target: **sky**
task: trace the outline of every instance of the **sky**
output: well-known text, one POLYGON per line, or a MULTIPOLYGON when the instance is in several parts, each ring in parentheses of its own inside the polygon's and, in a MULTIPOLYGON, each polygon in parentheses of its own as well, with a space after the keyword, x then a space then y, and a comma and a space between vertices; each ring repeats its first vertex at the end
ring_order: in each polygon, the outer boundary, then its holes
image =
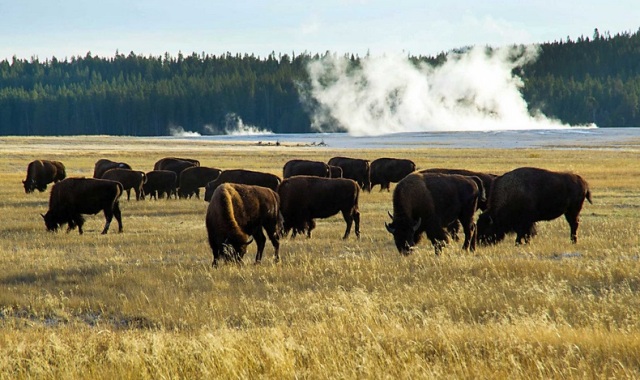
POLYGON ((538 43, 592 36, 596 27, 602 33, 636 32, 640 27, 640 6, 637 0, 615 0, 607 2, 600 0, 531 0, 527 1, 507 0, 480 1, 476 0, 402 0, 388 1, 366 0, 281 1, 109 0, 96 1, 78 0, 0 0, 0 60, 18 58, 43 60, 53 57, 61 59, 90 54, 109 58, 117 53, 160 56, 168 53, 175 57, 179 52, 188 55, 194 52, 219 55, 228 52, 267 57, 272 51, 277 54, 322 53, 329 51, 340 54, 375 55, 394 53, 417 55, 434 55, 464 46, 500 46, 538 43))

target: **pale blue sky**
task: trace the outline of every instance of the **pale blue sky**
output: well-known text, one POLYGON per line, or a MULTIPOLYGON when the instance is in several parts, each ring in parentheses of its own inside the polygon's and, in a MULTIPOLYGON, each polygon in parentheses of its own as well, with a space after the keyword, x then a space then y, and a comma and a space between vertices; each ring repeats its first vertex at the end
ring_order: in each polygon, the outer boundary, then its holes
POLYGON ((543 42, 592 35, 594 28, 614 34, 621 32, 636 32, 640 26, 640 4, 638 0, 584 1, 563 0, 497 1, 460 0, 404 0, 388 1, 366 0, 283 1, 107 0, 0 0, 0 59, 37 57, 42 60, 55 56, 59 59, 86 55, 113 56, 116 52, 158 56, 168 52, 172 55, 198 53, 221 54, 226 52, 255 54, 264 57, 272 51, 279 53, 322 53, 328 50, 336 53, 375 54, 405 52, 415 55, 430 55, 468 45, 486 45, 497 46, 543 42))

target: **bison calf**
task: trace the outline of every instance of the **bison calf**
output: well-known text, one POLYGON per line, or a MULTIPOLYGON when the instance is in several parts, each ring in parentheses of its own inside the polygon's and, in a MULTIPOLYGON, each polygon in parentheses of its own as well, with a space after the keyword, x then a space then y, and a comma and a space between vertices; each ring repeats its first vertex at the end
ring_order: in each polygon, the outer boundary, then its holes
POLYGON ((591 204, 591 194, 587 182, 578 175, 571 173, 554 172, 543 169, 528 167, 524 167, 513 170, 498 177, 494 180, 488 202, 487 210, 481 214, 478 220, 478 240, 484 244, 493 244, 503 240, 506 234, 512 232, 516 232, 516 244, 528 243, 535 232, 535 223, 539 221, 552 220, 563 214, 570 226, 570 238, 573 243, 577 243, 577 232, 579 224, 579 215, 586 198, 591 204))
POLYGON ((307 232, 307 236, 311 237, 311 232, 315 227, 314 218, 327 218, 341 212, 346 223, 346 228, 343 239, 349 236, 353 222, 355 222, 355 236, 360 237, 360 214, 358 208, 359 186, 354 180, 339 178, 324 178, 309 176, 296 176, 283 180, 278 189, 282 205, 281 209, 284 220, 284 235, 288 234, 288 231, 293 230, 293 237, 298 233, 307 232))
POLYGON ((251 243, 251 237, 256 240, 257 245, 256 264, 261 261, 266 241, 263 228, 266 232, 275 250, 275 262, 279 261, 279 234, 282 227, 282 220, 279 211, 280 202, 278 194, 272 190, 265 187, 230 183, 226 183, 217 187, 208 206, 206 217, 206 225, 209 243, 213 253, 213 266, 217 266, 218 261, 222 259, 240 262, 246 252, 247 245, 251 243))
POLYGON ((123 192, 123 186, 118 182, 100 179, 74 178, 68 178, 54 185, 50 194, 49 209, 46 214, 41 215, 44 219, 46 227, 49 231, 54 231, 67 222, 69 231, 77 226, 80 234, 82 234, 84 221, 82 214, 96 214, 103 210, 106 221, 102 234, 106 234, 114 216, 119 224, 119 232, 122 232, 121 212, 119 208, 119 199, 123 192))

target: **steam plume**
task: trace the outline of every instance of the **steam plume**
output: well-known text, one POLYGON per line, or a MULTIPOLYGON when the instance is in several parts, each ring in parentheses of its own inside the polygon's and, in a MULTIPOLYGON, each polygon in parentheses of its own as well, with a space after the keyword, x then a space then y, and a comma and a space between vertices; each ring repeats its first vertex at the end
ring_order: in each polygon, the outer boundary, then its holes
POLYGON ((435 67, 422 63, 414 64, 404 57, 396 56, 367 57, 360 60, 360 67, 353 67, 348 59, 328 55, 309 64, 310 86, 309 94, 318 105, 312 119, 312 128, 321 131, 328 131, 337 124, 354 136, 375 135, 398 132, 441 131, 472 131, 526 129, 548 129, 569 127, 541 114, 531 115, 520 91, 523 86, 522 79, 512 73, 514 69, 534 60, 539 52, 536 46, 516 46, 491 50, 477 47, 458 53, 450 53, 442 65, 435 67))

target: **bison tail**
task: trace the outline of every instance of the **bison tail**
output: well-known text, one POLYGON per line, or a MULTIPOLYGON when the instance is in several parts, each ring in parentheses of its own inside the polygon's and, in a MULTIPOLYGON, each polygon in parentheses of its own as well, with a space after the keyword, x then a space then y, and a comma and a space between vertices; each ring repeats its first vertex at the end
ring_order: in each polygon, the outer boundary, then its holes
POLYGON ((587 190, 586 194, 586 198, 591 205, 592 203, 591 194, 590 190, 587 190))

